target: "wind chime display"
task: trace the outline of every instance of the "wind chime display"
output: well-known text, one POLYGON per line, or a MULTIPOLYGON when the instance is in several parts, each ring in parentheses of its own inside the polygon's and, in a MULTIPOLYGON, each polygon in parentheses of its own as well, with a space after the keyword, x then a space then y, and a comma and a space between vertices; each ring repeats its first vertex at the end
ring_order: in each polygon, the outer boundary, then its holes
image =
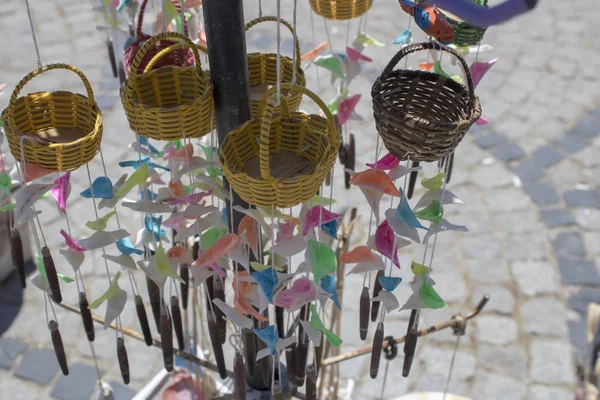
MULTIPOLYGON (((259 16, 246 24, 247 31, 264 22, 276 22, 277 53, 248 53, 252 119, 230 131, 218 148, 214 128, 213 82, 202 66, 201 50, 206 52, 201 1, 162 0, 152 35, 143 34, 143 17, 149 13, 147 0, 138 8, 135 0, 105 1, 100 4, 114 76, 121 79, 120 97, 131 131, 131 159, 118 162, 125 172, 114 180, 108 176, 101 148, 103 132, 102 117, 88 79, 77 68, 67 64, 42 65, 29 6, 26 2, 39 67, 19 81, 1 118, 14 164, 13 178, 3 157, 1 211, 10 213, 12 257, 24 288, 26 284, 22 241, 17 227, 28 223, 35 243, 37 272, 29 281, 44 293, 46 321, 61 370, 68 375, 68 352, 63 343, 54 303, 79 313, 94 357, 95 321, 115 330, 118 361, 124 384, 130 383, 130 365, 125 343, 126 334, 162 349, 164 367, 177 378, 166 393, 185 393, 207 399, 233 392, 238 400, 253 390, 260 390, 277 400, 296 396, 309 399, 338 398, 337 362, 371 353, 370 376, 377 379, 382 355, 388 363, 398 355, 397 344, 404 342, 403 376, 409 375, 419 336, 450 326, 458 336, 485 304, 485 299, 471 315, 419 332, 420 310, 447 306, 436 290, 432 267, 438 234, 448 231, 467 232, 467 228, 445 219, 445 208, 463 203, 448 188, 456 149, 473 124, 486 124, 474 89, 495 61, 479 62, 479 53, 489 48, 480 42, 489 23, 476 24, 480 17, 499 23, 519 14, 487 7, 485 1, 467 7, 448 4, 441 10, 429 3, 400 0, 399 8, 409 14, 408 27, 391 43, 403 46, 376 79, 371 94, 378 141, 372 164, 356 165, 356 136, 350 132, 351 122, 364 119, 355 111, 363 95, 353 92, 352 82, 373 59, 366 55, 369 46, 386 46, 365 33, 371 0, 309 0, 310 7, 324 22, 328 39, 303 55, 297 35, 296 0, 291 24, 282 19, 279 0, 275 17, 262 16, 262 3, 258 2, 259 16), (375 324, 372 344, 354 354, 339 354, 344 276, 359 275, 363 281, 356 328, 362 341, 367 340, 371 322, 375 324), (333 182, 344 174, 346 189, 358 187, 371 208, 366 242, 350 247, 350 236, 358 215, 333 212, 333 182), (72 71, 82 79, 88 96, 62 91, 19 94, 32 78, 57 68, 72 71), (50 193, 67 228, 60 231, 65 245, 50 250, 36 205, 50 193), (94 250, 101 251, 106 273, 105 292, 89 300, 81 268, 94 250), (68 214, 72 174, 79 174, 84 166, 89 186, 79 194, 93 205, 94 219, 83 221, 68 214), (307 88, 305 70, 312 66, 329 73, 338 95, 328 104, 307 88), (423 257, 410 263, 411 281, 402 285, 398 252, 412 243, 423 246, 423 257), (411 311, 406 337, 386 336, 385 319, 391 312, 411 311), (335 52, 327 20, 348 23, 345 51, 335 52), (413 205, 409 204, 423 163, 438 162, 438 173, 420 180, 425 192, 413 205), (150 307, 161 343, 155 342, 135 272, 144 272, 150 307), (122 327, 120 315, 127 306, 135 308, 141 334, 122 327), (123 210, 140 214, 141 228, 130 233, 118 217, 123 210), (442 68, 442 53, 453 55, 464 72, 452 77, 442 68), (293 35, 292 58, 280 55, 281 25, 293 35), (412 20, 431 38, 428 42, 412 44, 412 20), (63 300, 61 286, 75 281, 79 298, 63 300), (408 68, 408 57, 415 52, 427 57, 416 70, 408 68), (321 110, 319 115, 302 111, 304 95, 321 110), (233 390, 213 385, 218 379, 206 371, 217 371, 222 382, 232 379, 233 390), (176 368, 177 356, 196 365, 188 373, 176 368), (234 349, 233 372, 227 370, 225 345, 234 349), (72 225, 86 225, 88 237, 74 237, 72 225), (396 297, 400 289, 412 293, 403 306, 396 297), (125 274, 133 295, 133 304, 122 287, 125 274), (74 280, 59 272, 66 263, 73 269, 74 280), (123 21, 129 23, 129 38, 120 41, 123 21), (99 154, 103 169, 90 168, 90 162, 99 154), (236 194, 250 206, 230 206, 236 194), (350 26, 358 21, 358 30, 350 44, 350 26), (103 317, 91 314, 101 306, 106 309, 103 317), (345 172, 335 175, 337 157, 345 172), (326 180, 331 186, 328 195, 324 193, 326 180), (123 41, 123 54, 114 50, 123 41), (11 197, 13 182, 20 188, 11 197)), ((97 367, 99 398, 109 398, 110 390, 97 367)), ((508 0, 523 13, 533 7, 508 0)))

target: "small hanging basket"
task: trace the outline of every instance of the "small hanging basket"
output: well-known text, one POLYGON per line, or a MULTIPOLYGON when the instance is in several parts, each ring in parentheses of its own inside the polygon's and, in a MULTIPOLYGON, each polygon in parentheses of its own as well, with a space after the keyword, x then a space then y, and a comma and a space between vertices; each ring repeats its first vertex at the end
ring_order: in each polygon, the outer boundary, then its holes
POLYGON ((257 206, 270 207, 292 207, 313 197, 317 192, 335 163, 340 140, 333 118, 327 107, 316 95, 305 88, 297 85, 285 84, 281 86, 293 94, 300 93, 306 95, 314 101, 325 113, 326 118, 316 115, 290 111, 285 97, 281 96, 280 107, 276 109, 276 88, 269 89, 262 100, 259 110, 261 118, 254 118, 236 128, 227 135, 220 149, 221 161, 224 173, 233 188, 244 201, 257 206))
POLYGON ((317 14, 327 19, 336 20, 346 20, 362 16, 364 14, 372 7, 373 0, 310 0, 310 4, 313 11, 317 14))
POLYGON ((131 129, 139 135, 158 140, 170 141, 185 138, 199 138, 211 132, 213 127, 213 84, 207 72, 202 69, 197 47, 186 37, 180 34, 163 32, 147 41, 137 54, 133 62, 130 77, 121 85, 120 95, 131 129), (192 50, 197 65, 188 67, 168 66, 157 69, 151 69, 161 57, 183 48, 192 50), (165 39, 177 39, 181 42, 162 50, 151 59, 141 74, 137 74, 139 64, 144 60, 147 52, 154 48, 155 44, 165 39))
POLYGON ((101 113, 95 101, 91 85, 83 73, 74 66, 66 64, 49 64, 31 72, 18 83, 11 96, 8 107, 1 113, 5 124, 5 131, 11 153, 17 160, 29 162, 53 171, 72 171, 92 160, 100 148, 103 130, 101 113), (87 96, 66 91, 44 92, 31 93, 21 97, 18 96, 23 87, 35 77, 45 72, 58 69, 64 69, 72 71, 80 77, 86 89, 87 96))
MULTIPOLYGON (((124 56, 125 68, 129 73, 137 52, 141 49, 145 42, 153 37, 143 33, 142 30, 144 13, 148 0, 144 0, 140 8, 136 33, 136 41, 126 48, 124 56)), ((162 67, 171 65, 180 66, 190 66, 194 65, 194 57, 192 52, 188 49, 183 48, 172 52, 166 55, 159 61, 154 64, 154 70, 162 67)), ((147 51, 145 56, 141 61, 138 68, 138 73, 142 73, 149 62, 160 51, 176 43, 175 41, 169 40, 164 40, 157 43, 154 48, 147 51)), ((184 35, 188 37, 188 26, 184 17, 183 25, 184 35)), ((179 13, 181 10, 181 6, 178 0, 171 1, 179 13)))
MULTIPOLYGON (((271 53, 248 53, 248 63, 249 79, 251 95, 252 116, 257 118, 260 104, 265 92, 273 86, 277 86, 277 54, 271 53)), ((279 19, 280 23, 289 29, 289 30, 295 38, 295 62, 289 57, 280 55, 280 77, 281 83, 293 83, 302 87, 306 87, 306 81, 303 69, 301 67, 301 53, 298 39, 292 26, 285 20, 279 19), (294 69, 296 74, 296 80, 293 82, 294 69)), ((281 95, 285 96, 291 111, 298 111, 302 98, 302 92, 287 93, 286 91, 281 91, 281 95)), ((279 20, 275 17, 261 17, 253 20, 246 24, 245 29, 247 31, 254 26, 264 22, 276 22, 279 20)))
POLYGON ((394 56, 381 75, 375 82, 372 88, 372 98, 376 127, 388 151, 403 161, 407 159, 418 162, 424 161, 429 162, 436 161, 453 152, 473 123, 481 117, 481 108, 479 99, 475 96, 472 79, 466 62, 455 50, 434 42, 408 45, 394 56), (452 79, 431 72, 412 70, 393 69, 401 59, 414 52, 431 49, 449 52, 457 58, 465 71, 468 89, 452 79))
MULTIPOLYGON (((459 47, 466 46, 471 46, 479 44, 482 40, 487 28, 480 28, 469 24, 455 16, 445 11, 440 9, 440 13, 445 17, 452 27, 454 31, 454 38, 452 43, 459 47)), ((483 7, 487 7, 488 0, 471 0, 474 2, 483 7)))

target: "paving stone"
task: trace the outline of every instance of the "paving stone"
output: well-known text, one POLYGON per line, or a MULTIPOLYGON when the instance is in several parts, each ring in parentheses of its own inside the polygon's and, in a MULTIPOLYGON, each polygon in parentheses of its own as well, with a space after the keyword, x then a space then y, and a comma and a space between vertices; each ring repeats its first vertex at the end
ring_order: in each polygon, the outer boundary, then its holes
POLYGON ((564 193, 565 201, 569 207, 590 208, 600 208, 600 195, 597 191, 589 190, 573 190, 564 193))
POLYGON ((504 345, 512 343, 518 340, 518 328, 514 319, 507 317, 488 315, 482 315, 477 318, 476 327, 476 337, 478 341, 498 345, 504 345))
POLYGON ((578 226, 583 229, 588 230, 600 230, 600 210, 596 209, 576 209, 575 212, 575 220, 578 226))
POLYGON ((131 388, 124 385, 120 382, 115 381, 111 381, 109 384, 113 390, 113 395, 114 393, 115 400, 131 400, 136 395, 136 391, 131 389, 131 388))
POLYGON ((561 277, 561 283, 569 285, 600 285, 600 274, 594 262, 593 261, 574 259, 563 257, 558 258, 561 277))
POLYGON ((513 276, 517 283, 520 295, 529 296, 534 296, 542 294, 555 294, 558 290, 557 277, 553 267, 548 262, 530 261, 525 262, 515 262, 511 263, 511 269, 513 276))
POLYGON ((505 400, 509 399, 514 400, 518 400, 525 399, 526 391, 526 386, 522 381, 508 377, 482 371, 479 371, 475 378, 473 389, 474 399, 499 400, 505 400))
POLYGON ((84 364, 78 363, 69 366, 69 376, 61 376, 54 386, 51 392, 52 397, 59 400, 79 400, 89 398, 96 388, 97 374, 94 367, 84 364))
MULTIPOLYGON (((421 376, 416 383, 415 392, 443 392, 445 387, 447 376, 447 371, 440 374, 426 374, 421 376)), ((471 397, 468 383, 464 381, 454 380, 454 379, 450 382, 448 392, 460 396, 471 397)), ((401 394, 396 391, 395 395, 401 394)))
MULTIPOLYGON (((420 326, 430 326, 449 320, 455 314, 463 311, 460 307, 451 305, 451 306, 436 310, 433 312, 428 312, 422 313, 423 320, 420 326)), ((444 330, 435 335, 429 335, 428 339, 432 342, 454 344, 456 343, 456 336, 452 334, 452 330, 444 330)), ((465 337, 461 341, 462 345, 467 345, 472 331, 467 330, 465 337)), ((406 331, 406 323, 403 330, 406 331)))
POLYGON ((560 388, 547 386, 537 385, 532 385, 529 390, 528 399, 531 400, 573 400, 573 392, 560 388))
POLYGON ((98 105, 99 108, 103 111, 108 111, 112 110, 115 105, 119 101, 119 97, 115 95, 100 95, 96 96, 96 101, 98 105))
POLYGON ((469 258, 480 260, 487 259, 491 259, 497 257, 499 254, 500 249, 492 235, 480 235, 476 237, 472 237, 466 236, 462 238, 462 241, 465 253, 469 258))
POLYGON ((584 288, 579 290, 574 294, 567 298, 567 306, 571 308, 576 311, 582 315, 586 315, 587 309, 588 304, 593 303, 600 303, 600 291, 597 289, 584 288))
POLYGON ((553 165, 561 161, 565 157, 551 146, 542 146, 534 151, 532 154, 532 158, 539 166, 544 167, 548 167, 553 165))
POLYGON ((485 312, 497 312, 503 314, 512 315, 514 311, 514 298, 511 292, 506 288, 502 286, 477 286, 472 290, 471 299, 472 306, 476 306, 484 295, 489 295, 490 299, 486 305, 485 312))
POLYGON ((524 158, 526 155, 522 148, 518 145, 514 143, 507 143, 494 147, 491 151, 495 158, 501 161, 506 163, 524 158))
POLYGON ((586 321, 582 319, 583 320, 572 320, 568 321, 569 334, 571 345, 580 350, 585 348, 587 344, 587 325, 586 321))
POLYGON ((562 256, 574 258, 584 258, 586 254, 585 246, 582 238, 580 234, 576 232, 561 232, 556 238, 553 243, 554 250, 558 256, 562 256))
POLYGON ((526 351, 524 347, 520 346, 501 346, 479 345, 477 349, 477 358, 482 361, 485 368, 504 376, 507 376, 522 380, 527 372, 527 366, 526 351))
MULTIPOLYGON (((449 369, 454 351, 451 349, 444 349, 432 346, 428 346, 423 348, 419 354, 419 362, 422 366, 426 374, 446 374, 449 369)), ((453 371, 453 378, 460 380, 468 379, 474 376, 476 371, 477 359, 473 354, 459 350, 456 354, 453 371)))
POLYGON ((572 134, 579 135, 589 138, 594 138, 600 134, 600 125, 597 119, 589 116, 582 119, 578 124, 574 126, 568 134, 572 134))
MULTIPOLYGON (((436 290, 444 300, 448 303, 461 302, 467 295, 466 284, 461 272, 459 269, 449 269, 436 271, 434 266, 434 274, 436 278, 436 290)), ((446 260, 443 256, 439 259, 446 260)))
POLYGON ((29 380, 41 385, 48 385, 59 371, 59 366, 54 351, 49 349, 34 349, 25 354, 14 374, 14 375, 23 379, 29 380))
POLYGON ((567 329, 566 310, 561 301, 549 298, 537 298, 526 301, 520 308, 520 313, 523 323, 523 327, 525 331, 531 334, 561 337, 566 337, 568 333, 567 329))
POLYGON ((495 163, 495 164, 483 166, 471 171, 471 181, 478 186, 484 189, 490 189, 488 188, 507 186, 512 184, 514 176, 511 172, 507 171, 505 167, 499 163, 495 163))
POLYGON ((568 341, 564 340, 557 340, 534 338, 531 343, 530 350, 531 361, 530 364, 530 377, 533 381, 541 383, 554 385, 559 384, 575 384, 572 358, 570 351, 570 345, 568 341))
POLYGON ((552 228, 565 227, 575 224, 575 220, 573 216, 568 209, 541 209, 541 215, 542 219, 548 228, 552 228))
POLYGON ((37 388, 32 385, 26 383, 17 379, 6 378, 4 379, 0 379, 0 392, 6 399, 15 400, 24 400, 43 399, 42 388, 37 388))
POLYGON ((544 175, 544 171, 532 160, 527 160, 522 162, 511 170, 520 178, 523 183, 530 182, 535 182, 541 179, 544 175))
POLYGON ((14 362, 18 355, 22 353, 27 349, 28 345, 17 340, 10 339, 4 338, 0 338, 0 369, 4 369, 9 370, 12 368, 14 362))
POLYGON ((516 234, 505 237, 503 246, 505 258, 510 261, 541 260, 547 259, 548 253, 546 245, 546 238, 541 235, 522 234, 516 234))
MULTIPOLYGON (((509 139, 515 140, 525 135, 529 129, 528 125, 522 121, 516 118, 509 117, 503 121, 495 125, 498 132, 509 139)), ((518 87, 511 87, 505 86, 501 90, 499 94, 501 95, 505 92, 510 93, 511 98, 517 94, 519 89, 518 87)))
POLYGON ((538 206, 542 206, 555 204, 560 201, 557 193, 552 183, 548 182, 541 182, 537 183, 524 183, 524 190, 532 199, 538 206))
POLYGON ((474 141, 480 148, 484 149, 488 149, 498 145, 504 144, 506 143, 506 139, 494 132, 488 132, 490 133, 485 133, 477 136, 474 141))
POLYGON ((495 284, 500 283, 509 283, 511 279, 507 264, 504 260, 498 259, 484 260, 486 261, 476 260, 467 260, 467 272, 470 280, 485 283, 495 284))
POLYGON ((553 143, 559 148, 568 153, 576 153, 582 150, 589 144, 589 140, 584 137, 577 135, 569 135, 557 140, 553 143))
POLYGON ((491 209, 495 212, 513 212, 517 210, 525 210, 530 211, 533 207, 533 203, 525 195, 524 197, 521 190, 513 186, 498 188, 489 190, 485 193, 484 200, 488 205, 489 209, 491 209))

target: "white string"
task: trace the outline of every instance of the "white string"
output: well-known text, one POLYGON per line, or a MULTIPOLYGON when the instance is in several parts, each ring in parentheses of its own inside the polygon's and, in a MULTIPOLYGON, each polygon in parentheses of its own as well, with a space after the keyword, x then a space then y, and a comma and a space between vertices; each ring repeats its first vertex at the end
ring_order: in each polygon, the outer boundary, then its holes
POLYGON ((295 84, 296 82, 296 78, 297 70, 296 66, 297 58, 297 54, 296 50, 297 44, 296 21, 297 17, 297 0, 294 0, 293 11, 293 52, 292 62, 293 68, 292 79, 292 83, 295 84))
MULTIPOLYGON (((370 240, 371 236, 374 213, 374 212, 372 208, 371 209, 369 221, 368 232, 367 240, 370 240)), ((370 271, 368 272, 364 272, 363 285, 363 287, 367 287, 370 288, 370 280, 371 273, 370 271), (369 277, 368 282, 367 280, 367 276, 369 277)), ((380 138, 378 134, 376 140, 376 145, 375 164, 379 160, 379 156, 381 148, 379 147, 380 145, 380 138)))
MULTIPOLYGON (((310 15, 311 30, 312 32, 312 41, 315 46, 317 45, 316 41, 316 37, 314 25, 314 19, 312 9, 309 13, 310 15)), ((320 83, 320 79, 319 68, 316 68, 317 82, 317 87, 319 91, 321 87, 320 83)))
MULTIPOLYGON (((277 105, 281 104, 280 103, 280 93, 281 89, 280 77, 281 69, 280 71, 281 64, 280 55, 281 33, 280 34, 281 28, 281 20, 280 16, 281 12, 281 5, 280 0, 277 0, 277 47, 276 66, 277 72, 276 76, 277 94, 277 105)), ((295 37, 295 32, 294 35, 295 37)))
POLYGON ((29 22, 35 49, 36 52, 38 68, 42 69, 42 64, 40 55, 40 51, 39 49, 33 21, 31 13, 30 5, 29 4, 29 0, 25 0, 29 22))
POLYGON ((455 361, 461 338, 460 334, 459 336, 458 334, 457 338, 452 356, 448 373, 447 379, 446 381, 442 400, 445 400, 448 392, 450 383, 451 381, 453 369, 454 369, 455 361))

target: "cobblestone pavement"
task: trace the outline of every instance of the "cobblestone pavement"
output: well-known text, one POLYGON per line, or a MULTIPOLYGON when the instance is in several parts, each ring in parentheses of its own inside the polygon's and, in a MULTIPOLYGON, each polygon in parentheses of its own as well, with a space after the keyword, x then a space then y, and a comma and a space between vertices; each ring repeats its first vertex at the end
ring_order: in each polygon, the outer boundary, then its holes
MULTIPOLYGON (((571 400, 577 384, 574 365, 584 346, 584 314, 587 302, 600 300, 600 163, 599 54, 597 6, 590 0, 581 0, 577 3, 542 0, 536 13, 488 31, 484 41, 494 46, 494 53, 482 53, 481 58, 500 57, 477 90, 490 125, 473 128, 457 151, 453 179, 449 186, 466 204, 448 211, 451 222, 468 225, 469 233, 439 235, 432 275, 449 308, 423 312, 421 327, 444 320, 457 311, 466 312, 486 293, 492 297, 484 313, 468 325, 467 334, 461 339, 449 391, 481 400, 571 400)), ((44 325, 42 296, 34 288, 21 292, 12 276, 0 289, 0 393, 15 399, 88 399, 92 394, 95 376, 90 350, 78 316, 57 309, 72 373, 67 378, 60 375, 44 325)), ((115 162, 128 157, 127 144, 132 138, 118 99, 118 84, 109 71, 103 35, 93 28, 99 21, 87 1, 68 0, 32 1, 43 62, 71 62, 85 72, 94 86, 96 98, 104 112, 105 130, 103 153, 111 178, 119 174, 115 162)), ((443 390, 456 339, 447 331, 421 339, 413 372, 408 379, 401 378, 401 360, 391 361, 385 399, 410 391, 443 390)), ((126 338, 133 382, 126 389, 120 382, 113 334, 99 329, 94 343, 104 378, 118 390, 117 399, 128 399, 162 368, 160 351, 126 338)), ((11 88, 36 64, 24 5, 12 0, 0 9, 0 33, 6 38, 4 51, 0 53, 0 80, 11 88)), ((371 84, 397 49, 389 44, 383 48, 369 48, 366 54, 376 59, 353 84, 350 92, 364 94, 357 111, 366 118, 363 123, 353 122, 350 128, 357 138, 357 169, 373 160, 377 141, 369 98, 371 84)), ((377 1, 368 17, 366 32, 387 43, 406 27, 408 19, 394 1, 377 1)), ((342 374, 357 380, 355 399, 377 399, 382 382, 368 379, 368 357, 341 365, 342 374)), ((355 244, 367 239, 369 210, 357 189, 346 192, 337 178, 334 191, 339 207, 358 206, 361 223, 356 229, 355 244)), ((362 346, 355 322, 358 306, 354 297, 346 295, 342 327, 343 352, 362 346)), ((97 255, 82 266, 89 299, 106 290, 105 265, 97 255)), ((299 36, 304 50, 325 39, 323 20, 315 17, 316 40, 312 40, 307 1, 298 5, 299 36)), ((37 78, 27 90, 82 88, 76 77, 64 72, 53 72, 49 78, 37 78)), ((51 206, 42 205, 48 245, 56 250, 61 241, 56 232, 66 225, 51 206)), ((249 35, 248 51, 274 49, 274 25, 263 24, 249 35)), ((315 68, 307 70, 308 86, 329 101, 335 94, 323 72, 318 86, 315 68)), ((399 335, 406 331, 407 315, 403 312, 386 317, 386 333, 399 335)), ((92 212, 90 201, 73 195, 70 212, 76 222, 92 212)), ((408 261, 422 257, 422 247, 412 246, 401 250, 402 278, 409 280, 408 261)), ((347 24, 329 22, 334 50, 343 51, 347 24)), ((140 224, 139 218, 121 212, 122 225, 134 233, 140 224)), ((72 193, 79 193, 88 180, 85 171, 75 172, 72 193)), ((362 286, 362 276, 347 279, 344 293, 358 293, 362 286)), ((134 311, 129 303, 123 316, 123 325, 138 329, 134 311)), ((247 21, 257 15, 256 1, 245 0, 247 21)), ((76 303, 77 287, 63 287, 66 301, 76 303)), ((292 1, 282 5, 282 16, 291 21, 292 1)), ((82 223, 75 223, 74 237, 88 234, 82 223)), ((283 52, 291 50, 291 41, 282 30, 283 52)), ((274 2, 264 2, 265 14, 275 13, 274 2)), ((93 172, 101 169, 98 156, 91 165, 93 172)), ((435 174, 438 168, 427 165, 425 175, 435 174)), ((0 98, 2 109, 7 105, 9 94, 0 98)), ((135 275, 144 294, 143 276, 135 275)), ((424 59, 411 56, 409 66, 424 59)), ((355 33, 359 23, 354 20, 350 30, 355 33)), ((400 290, 400 302, 409 294, 400 290)))

